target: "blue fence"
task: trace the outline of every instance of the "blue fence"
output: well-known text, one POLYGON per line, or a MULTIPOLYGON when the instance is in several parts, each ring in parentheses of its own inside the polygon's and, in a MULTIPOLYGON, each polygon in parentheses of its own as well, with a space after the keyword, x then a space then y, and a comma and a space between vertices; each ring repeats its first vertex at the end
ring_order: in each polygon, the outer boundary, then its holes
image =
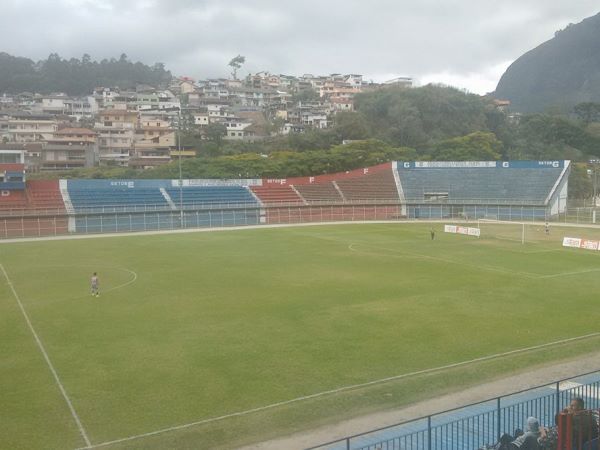
POLYGON ((573 398, 580 397, 584 400, 587 409, 600 409, 600 371, 597 371, 511 394, 432 415, 365 433, 351 436, 315 447, 308 450, 475 450, 487 444, 494 444, 503 433, 512 434, 517 427, 522 429, 527 418, 531 416, 538 418, 543 426, 553 426, 555 415, 568 405, 573 398))
POLYGON ((185 228, 218 227, 253 225, 259 224, 260 218, 260 209, 249 209, 214 210, 204 211, 184 211, 182 215, 181 211, 161 212, 127 213, 100 214, 76 216, 74 233, 105 233, 139 231, 148 231, 169 230, 185 228))

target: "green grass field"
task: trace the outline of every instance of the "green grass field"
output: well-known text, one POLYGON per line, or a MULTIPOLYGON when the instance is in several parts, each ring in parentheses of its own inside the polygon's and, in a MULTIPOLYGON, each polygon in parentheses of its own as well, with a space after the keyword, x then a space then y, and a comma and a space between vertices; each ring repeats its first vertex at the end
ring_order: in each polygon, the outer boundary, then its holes
MULTIPOLYGON (((527 227, 527 244, 519 244, 520 227, 485 224, 480 239, 442 233, 442 225, 436 223, 437 239, 430 241, 428 224, 357 224, 338 226, 317 226, 0 244, 0 260, 49 357, 93 446, 261 407, 346 386, 442 366, 600 331, 597 293, 600 286, 600 252, 561 248, 562 235, 599 238, 600 230, 552 228, 550 237, 538 227, 527 227), (89 279, 93 270, 99 273, 102 293, 99 299, 89 295, 89 279)), ((110 449, 229 448, 375 411, 392 408, 537 365, 580 355, 597 349, 600 338, 591 338, 318 397, 103 446, 110 449)), ((73 449, 87 446, 20 309, 7 278, 0 271, 0 447, 4 449, 73 449)))

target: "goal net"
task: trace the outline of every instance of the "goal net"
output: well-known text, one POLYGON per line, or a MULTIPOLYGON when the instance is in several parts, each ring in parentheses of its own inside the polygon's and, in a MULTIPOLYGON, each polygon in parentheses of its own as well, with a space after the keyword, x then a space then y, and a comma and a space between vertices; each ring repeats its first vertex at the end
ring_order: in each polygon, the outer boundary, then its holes
POLYGON ((480 228, 481 238, 492 238, 519 242, 523 244, 526 242, 527 234, 527 224, 520 222, 507 221, 488 219, 478 219, 478 228, 480 228))

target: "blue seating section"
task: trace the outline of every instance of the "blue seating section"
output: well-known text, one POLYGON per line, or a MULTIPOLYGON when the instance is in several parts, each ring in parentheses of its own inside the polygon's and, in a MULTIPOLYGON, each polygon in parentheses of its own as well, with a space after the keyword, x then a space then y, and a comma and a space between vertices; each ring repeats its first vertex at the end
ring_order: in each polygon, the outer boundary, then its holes
POLYGON ((76 232, 83 233, 100 233, 126 231, 146 231, 201 227, 216 227, 246 225, 257 225, 260 221, 260 203, 246 187, 233 185, 193 186, 173 187, 174 183, 170 180, 68 180, 67 189, 75 215, 74 219, 76 232), (178 210, 181 191, 184 214, 178 210), (171 201, 163 195, 162 188, 171 201))
POLYGON ((106 211, 122 211, 127 209, 136 207, 152 209, 168 209, 170 206, 158 188, 137 188, 133 189, 118 187, 120 188, 98 189, 68 189, 71 202, 76 212, 79 211, 94 209, 100 209, 106 211))
POLYGON ((421 202, 426 201, 428 193, 448 193, 448 203, 475 203, 480 200, 493 203, 510 203, 543 204, 562 172, 562 168, 546 168, 542 169, 532 168, 405 168, 399 167, 398 172, 405 199, 410 202, 421 202))
MULTIPOLYGON (((181 190, 183 207, 195 206, 199 207, 220 205, 225 206, 234 204, 253 205, 258 206, 258 202, 246 187, 239 186, 196 186, 192 187, 183 187, 181 190)), ((165 189, 175 204, 178 205, 180 198, 180 189, 177 187, 170 187, 165 189)))

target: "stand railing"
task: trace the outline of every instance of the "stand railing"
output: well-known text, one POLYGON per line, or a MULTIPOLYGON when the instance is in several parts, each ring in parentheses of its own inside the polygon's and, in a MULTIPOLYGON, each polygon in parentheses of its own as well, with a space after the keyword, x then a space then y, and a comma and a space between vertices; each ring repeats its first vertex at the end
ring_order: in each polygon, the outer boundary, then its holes
MULTIPOLYGON (((513 434, 515 429, 522 429, 528 417, 532 416, 537 418, 541 425, 557 430, 565 445, 558 450, 583 450, 583 444, 593 437, 591 433, 585 436, 574 436, 572 430, 567 430, 569 421, 555 423, 562 409, 566 407, 574 397, 583 398, 587 410, 598 410, 600 406, 600 370, 561 380, 548 384, 479 402, 363 433, 352 435, 307 450, 469 450, 475 450, 489 444, 495 444, 503 433, 513 434), (577 437, 577 444, 564 436, 577 437)), ((597 421, 597 416, 592 420, 597 421)))

